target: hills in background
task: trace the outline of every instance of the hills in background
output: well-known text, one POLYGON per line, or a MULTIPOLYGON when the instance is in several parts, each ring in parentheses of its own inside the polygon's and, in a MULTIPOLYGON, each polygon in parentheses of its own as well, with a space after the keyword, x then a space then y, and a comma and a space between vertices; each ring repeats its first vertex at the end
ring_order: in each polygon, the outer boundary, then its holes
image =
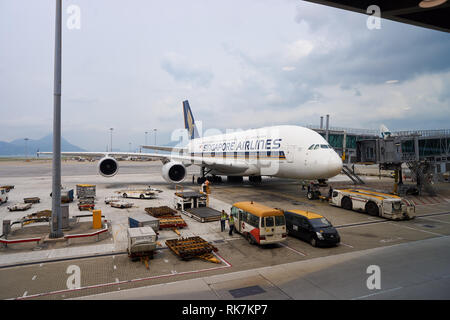
MULTIPOLYGON (((26 142, 24 139, 18 139, 8 142, 0 141, 0 156, 22 156, 27 154, 34 157, 37 151, 46 152, 52 152, 53 144, 53 138, 52 134, 50 134, 38 140, 33 140, 31 139, 26 142)), ((73 151, 71 152, 86 151, 81 148, 70 143, 61 136, 61 151, 73 151)))

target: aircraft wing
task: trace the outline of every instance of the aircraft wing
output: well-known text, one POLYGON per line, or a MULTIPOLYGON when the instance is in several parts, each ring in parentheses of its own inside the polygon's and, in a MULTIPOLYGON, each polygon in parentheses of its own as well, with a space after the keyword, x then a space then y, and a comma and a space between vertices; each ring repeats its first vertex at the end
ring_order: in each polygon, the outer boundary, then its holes
MULTIPOLYGON (((157 154, 143 153, 120 152, 61 152, 61 155, 68 156, 94 157, 106 157, 111 156, 109 157, 126 156, 147 157, 168 158, 168 155, 157 154)), ((36 154, 41 155, 39 154, 48 155, 52 155, 52 152, 39 152, 36 154)))
MULTIPOLYGON (((191 164, 222 170, 242 171, 247 169, 249 166, 246 161, 235 159, 224 159, 221 157, 206 157, 192 156, 188 154, 177 153, 177 150, 169 154, 153 153, 142 153, 120 152, 61 152, 61 155, 68 156, 95 157, 119 157, 117 156, 128 157, 157 158, 166 161, 174 160, 182 162, 186 165, 191 164)), ((38 152, 37 154, 51 155, 53 152, 38 152)))
POLYGON ((158 150, 170 152, 174 152, 179 153, 187 152, 187 149, 184 148, 174 147, 156 146, 152 145, 142 145, 141 147, 145 149, 158 150))

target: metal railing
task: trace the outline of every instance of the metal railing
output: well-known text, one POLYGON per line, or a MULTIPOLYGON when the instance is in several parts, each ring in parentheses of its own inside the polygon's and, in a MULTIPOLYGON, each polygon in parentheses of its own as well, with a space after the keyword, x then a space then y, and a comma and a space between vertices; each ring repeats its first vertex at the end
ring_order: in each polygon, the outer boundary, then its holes
POLYGON ((450 137, 450 129, 439 129, 437 130, 423 130, 405 131, 401 131, 393 132, 393 135, 400 136, 411 136, 432 137, 450 137))

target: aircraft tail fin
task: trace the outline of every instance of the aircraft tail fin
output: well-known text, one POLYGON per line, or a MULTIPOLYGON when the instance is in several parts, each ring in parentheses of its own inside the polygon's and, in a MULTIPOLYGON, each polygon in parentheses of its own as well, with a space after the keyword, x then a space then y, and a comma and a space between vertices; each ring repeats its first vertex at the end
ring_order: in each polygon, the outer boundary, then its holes
POLYGON ((393 134, 390 131, 385 125, 381 124, 380 127, 381 136, 384 138, 390 137, 393 134))
POLYGON ((186 101, 183 101, 183 108, 184 116, 185 128, 186 128, 188 132, 188 136, 189 140, 197 138, 199 138, 199 136, 195 123, 194 119, 188 100, 184 100, 186 101))

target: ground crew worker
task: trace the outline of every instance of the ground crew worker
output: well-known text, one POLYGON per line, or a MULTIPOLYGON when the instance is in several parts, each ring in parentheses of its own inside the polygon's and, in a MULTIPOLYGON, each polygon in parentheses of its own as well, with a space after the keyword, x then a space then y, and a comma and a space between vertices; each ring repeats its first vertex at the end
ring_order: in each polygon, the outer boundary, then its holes
POLYGON ((229 222, 229 226, 230 230, 229 231, 229 235, 232 236, 233 230, 235 225, 235 221, 233 216, 230 213, 228 221, 229 222))
POLYGON ((201 191, 202 193, 206 193, 206 186, 205 182, 203 183, 202 183, 201 187, 201 191))
POLYGON ((228 215, 224 212, 226 211, 222 210, 221 218, 220 219, 221 227, 221 231, 222 233, 225 229, 225 223, 228 218, 228 215))
POLYGON ((205 185, 205 190, 204 192, 208 194, 210 194, 210 188, 209 184, 210 186, 210 181, 208 180, 206 180, 205 185))

